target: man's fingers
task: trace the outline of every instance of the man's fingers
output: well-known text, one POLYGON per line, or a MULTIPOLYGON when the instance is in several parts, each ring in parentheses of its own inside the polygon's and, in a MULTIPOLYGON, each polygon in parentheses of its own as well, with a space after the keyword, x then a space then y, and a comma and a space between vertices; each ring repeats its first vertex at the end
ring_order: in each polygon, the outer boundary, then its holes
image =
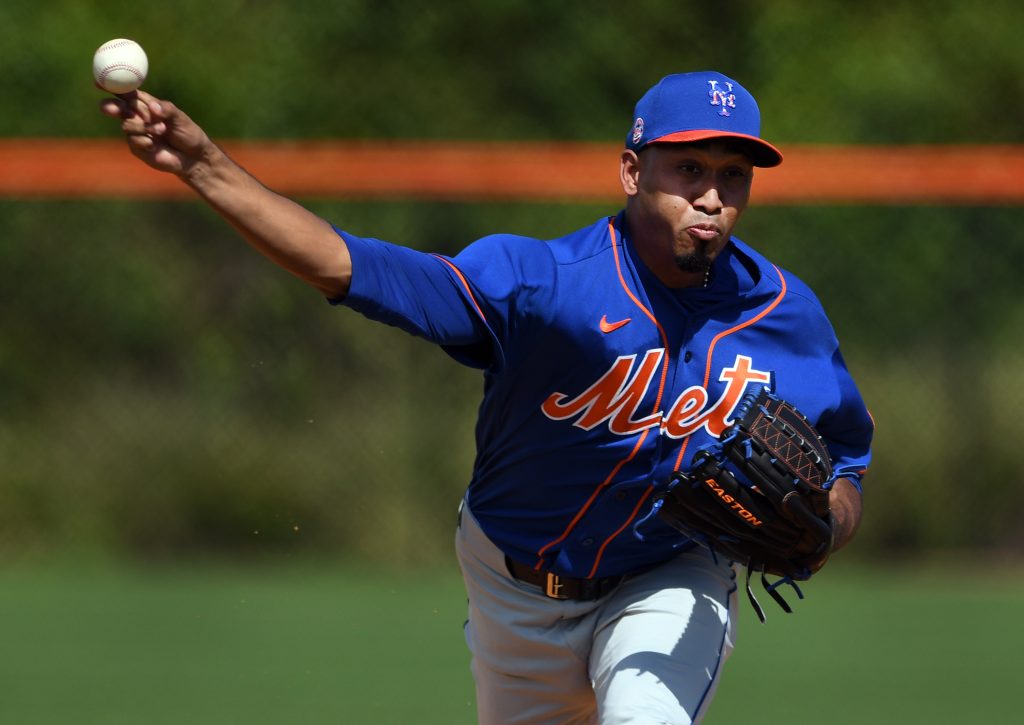
POLYGON ((132 116, 124 119, 121 124, 121 130, 126 134, 136 134, 147 133, 147 124, 143 119, 137 116, 132 116))
POLYGON ((100 109, 105 115, 123 118, 122 129, 126 134, 147 133, 160 136, 168 133, 171 128, 183 126, 191 122, 171 101, 161 101, 145 91, 139 90, 128 94, 124 94, 102 100, 100 109))
POLYGON ((144 110, 149 119, 158 119, 167 120, 173 110, 176 110, 171 103, 161 101, 147 92, 140 90, 136 92, 139 102, 140 107, 144 110))
POLYGON ((146 151, 150 150, 156 145, 156 141, 151 136, 143 134, 133 134, 126 137, 129 145, 132 149, 140 151, 146 151))
POLYGON ((159 100, 147 92, 141 90, 128 94, 117 94, 100 102, 100 110, 105 115, 121 119, 121 130, 132 153, 151 166, 160 170, 180 173, 184 166, 184 159, 188 149, 198 145, 204 138, 200 129, 171 102, 159 100))
POLYGON ((158 99, 143 91, 135 91, 125 94, 116 94, 112 97, 105 98, 100 103, 100 110, 106 115, 128 119, 137 116, 142 118, 144 122, 149 123, 156 119, 163 120, 167 118, 166 110, 158 99))
POLYGON ((100 103, 100 110, 105 115, 113 117, 123 117, 125 114, 125 110, 122 100, 111 98, 105 98, 100 103))
MULTIPOLYGON (((146 117, 136 114, 128 116, 122 118, 121 130, 126 134, 135 134, 164 135, 167 131, 167 124, 164 120, 155 119, 147 115, 146 117)), ((117 115, 115 109, 111 108, 104 111, 110 115, 117 115)))
POLYGON ((138 115, 134 103, 119 97, 103 99, 100 103, 100 109, 106 115, 124 118, 131 118, 138 115))
POLYGON ((139 117, 148 122, 152 119, 152 114, 150 108, 146 105, 140 102, 138 98, 133 97, 129 98, 122 96, 115 96, 115 97, 103 99, 100 103, 100 111, 106 115, 126 119, 139 117))

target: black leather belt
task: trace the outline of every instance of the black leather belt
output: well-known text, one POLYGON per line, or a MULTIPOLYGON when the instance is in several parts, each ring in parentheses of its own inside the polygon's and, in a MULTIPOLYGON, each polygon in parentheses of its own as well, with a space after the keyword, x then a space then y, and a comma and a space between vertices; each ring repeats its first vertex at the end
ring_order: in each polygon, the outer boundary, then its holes
POLYGON ((564 577, 545 571, 535 569, 530 566, 516 562, 506 555, 505 560, 507 568, 511 576, 519 581, 539 587, 542 593, 549 598, 561 600, 590 601, 596 600, 608 594, 622 582, 623 576, 608 577, 600 579, 585 579, 564 577))

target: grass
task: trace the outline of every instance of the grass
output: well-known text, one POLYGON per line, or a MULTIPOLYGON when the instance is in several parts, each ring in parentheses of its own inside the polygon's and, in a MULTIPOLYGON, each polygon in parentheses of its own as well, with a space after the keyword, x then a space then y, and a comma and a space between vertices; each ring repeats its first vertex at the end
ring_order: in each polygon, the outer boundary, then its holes
POLYGON ((302 723, 456 723, 473 721, 472 687, 461 629, 466 610, 457 573, 382 575, 351 569, 263 569, 204 567, 196 569, 10 572, 0 576, 0 652, 0 722, 26 725, 49 723, 157 724, 302 723))
MULTIPOLYGON (((256 567, 209 565, 141 569, 85 567, 0 570, 0 722, 21 724, 302 723, 474 723, 472 685, 461 630, 466 605, 455 565, 438 571, 384 572, 336 564, 256 567)), ((820 580, 804 587, 808 598, 789 616, 769 605, 767 625, 759 625, 744 604, 737 651, 728 663, 707 723, 1014 723, 1024 625, 1017 615, 1024 604, 1024 582, 1018 569, 980 571, 969 566, 868 569, 835 563, 820 580)))
POLYGON ((1020 666, 1024 627, 1019 614, 1024 603, 1024 579, 1018 566, 1002 569, 977 563, 879 569, 847 569, 837 562, 822 574, 822 580, 805 585, 806 600, 795 604, 793 615, 767 609, 769 620, 762 627, 746 608, 742 615, 736 653, 728 664, 707 723, 715 725, 737 722, 910 724, 915 723, 967 723, 988 725, 1019 722, 1020 666))

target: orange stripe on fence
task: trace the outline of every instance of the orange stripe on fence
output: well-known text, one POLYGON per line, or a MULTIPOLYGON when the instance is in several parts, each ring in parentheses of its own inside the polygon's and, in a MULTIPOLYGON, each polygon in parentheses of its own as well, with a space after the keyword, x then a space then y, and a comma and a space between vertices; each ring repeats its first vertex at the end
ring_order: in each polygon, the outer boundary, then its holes
MULTIPOLYGON (((228 153, 268 186, 289 196, 352 199, 402 198, 475 201, 490 200, 622 202, 623 194, 618 181, 619 144, 517 142, 325 141, 250 141, 223 143, 228 153)), ((939 203, 964 204, 1016 204, 1024 202, 1024 146, 830 146, 784 145, 785 163, 776 169, 758 170, 753 199, 762 204, 849 203, 894 204, 939 203)), ((153 199, 188 197, 189 191, 173 177, 156 172, 132 157, 121 140, 0 139, 0 198, 120 198, 153 199)))

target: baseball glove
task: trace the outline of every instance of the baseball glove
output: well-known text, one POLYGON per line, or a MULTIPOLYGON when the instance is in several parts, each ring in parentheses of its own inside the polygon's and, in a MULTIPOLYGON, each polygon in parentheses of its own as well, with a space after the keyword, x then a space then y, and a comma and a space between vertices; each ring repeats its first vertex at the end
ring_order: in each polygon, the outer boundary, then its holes
POLYGON ((696 453, 690 472, 675 472, 668 488, 656 504, 660 518, 720 555, 747 567, 747 594, 762 623, 766 617, 750 589, 751 572, 760 572, 763 587, 786 612, 792 611, 777 589, 782 584, 789 584, 801 600, 804 596, 795 582, 807 579, 822 566, 832 552, 834 524, 829 507, 829 492, 835 480, 830 455, 816 430, 798 410, 765 389, 746 396, 737 408, 734 424, 724 431, 717 445, 696 453), (766 574, 782 577, 770 584, 766 574))

